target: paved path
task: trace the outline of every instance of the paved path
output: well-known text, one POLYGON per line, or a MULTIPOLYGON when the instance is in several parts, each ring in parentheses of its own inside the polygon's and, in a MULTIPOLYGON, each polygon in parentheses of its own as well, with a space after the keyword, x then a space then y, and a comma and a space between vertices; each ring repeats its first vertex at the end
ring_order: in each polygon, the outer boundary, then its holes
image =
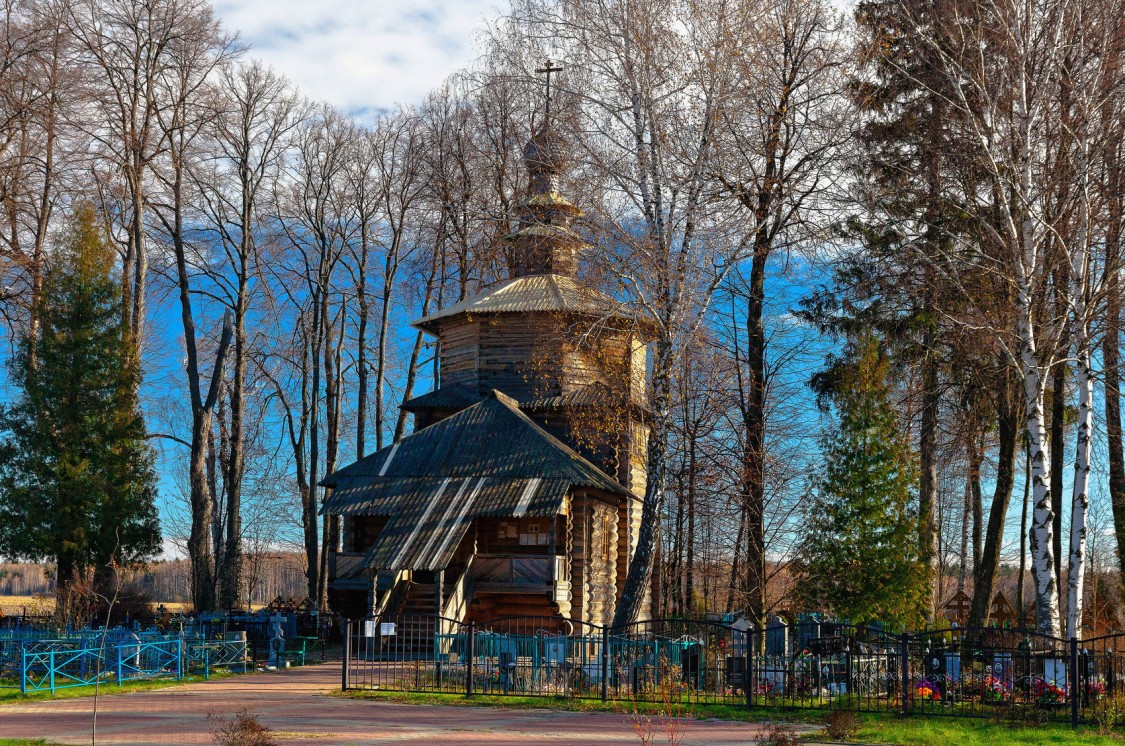
MULTIPOLYGON (((211 744, 208 714, 227 716, 246 706, 286 744, 317 746, 365 745, 386 743, 519 745, 604 744, 636 744, 641 742, 623 715, 477 707, 413 705, 351 699, 329 696, 338 686, 338 666, 327 664, 282 672, 245 675, 151 691, 111 695, 98 699, 97 742, 107 744, 211 744)), ((92 697, 0 705, 0 737, 37 738, 64 744, 90 744, 92 697)), ((753 744, 766 726, 711 720, 690 720, 681 744, 685 746, 753 744)), ((660 729, 655 742, 662 743, 667 739, 660 729)))

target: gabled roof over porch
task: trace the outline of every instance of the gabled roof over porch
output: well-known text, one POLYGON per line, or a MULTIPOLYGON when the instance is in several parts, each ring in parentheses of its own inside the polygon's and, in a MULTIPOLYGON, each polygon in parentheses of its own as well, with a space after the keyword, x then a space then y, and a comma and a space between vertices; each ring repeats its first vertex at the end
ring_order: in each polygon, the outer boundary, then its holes
POLYGON ((515 401, 495 390, 488 398, 407 437, 326 477, 321 484, 335 489, 322 510, 323 514, 391 516, 362 565, 383 569, 438 569, 446 565, 475 517, 555 516, 561 511, 566 494, 573 487, 586 487, 626 498, 632 493, 524 415, 515 401))

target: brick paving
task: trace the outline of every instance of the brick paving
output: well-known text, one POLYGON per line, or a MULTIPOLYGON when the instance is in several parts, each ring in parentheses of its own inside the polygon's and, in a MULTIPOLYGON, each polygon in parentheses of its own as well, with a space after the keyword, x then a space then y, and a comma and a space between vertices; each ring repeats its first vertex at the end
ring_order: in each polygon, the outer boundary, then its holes
MULTIPOLYGON (((490 746, 585 744, 636 744, 641 742, 623 715, 479 707, 415 705, 332 697, 339 685, 339 666, 327 664, 282 672, 245 675, 151 691, 103 696, 98 701, 97 744, 211 744, 208 715, 230 716, 244 706, 259 714, 261 722, 277 733, 279 743, 324 746, 415 743, 431 746, 450 744, 486 744, 490 746)), ((93 701, 91 697, 0 705, 0 738, 42 738, 52 743, 90 744, 93 701)), ((682 744, 686 746, 752 744, 767 729, 764 725, 712 720, 690 720, 682 744)), ((654 743, 665 743, 666 737, 659 728, 654 743)))

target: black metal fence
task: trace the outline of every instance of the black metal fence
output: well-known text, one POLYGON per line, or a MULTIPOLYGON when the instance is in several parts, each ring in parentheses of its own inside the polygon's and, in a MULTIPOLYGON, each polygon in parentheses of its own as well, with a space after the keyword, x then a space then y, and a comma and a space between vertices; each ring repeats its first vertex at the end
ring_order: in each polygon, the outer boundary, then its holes
POLYGON ((776 624, 760 630, 706 620, 658 619, 617 628, 552 617, 510 617, 479 625, 432 615, 414 614, 350 621, 346 626, 342 679, 343 689, 581 698, 643 702, 691 701, 753 707, 833 709, 929 716, 1002 717, 1020 707, 1021 718, 1077 723, 1095 719, 1108 708, 1125 708, 1125 633, 1081 641, 1057 639, 1024 629, 960 628, 893 635, 879 628, 821 624, 776 624))

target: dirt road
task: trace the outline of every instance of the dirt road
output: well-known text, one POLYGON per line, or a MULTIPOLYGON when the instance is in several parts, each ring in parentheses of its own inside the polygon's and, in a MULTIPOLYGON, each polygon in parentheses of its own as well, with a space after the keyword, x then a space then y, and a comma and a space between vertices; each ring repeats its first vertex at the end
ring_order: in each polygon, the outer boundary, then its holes
MULTIPOLYGON (((211 744, 208 715, 230 716, 243 706, 260 715, 260 721, 275 732, 278 742, 324 746, 412 743, 434 746, 450 744, 526 745, 542 746, 568 744, 637 744, 641 742, 623 715, 475 707, 412 705, 331 697, 339 685, 339 666, 328 664, 281 672, 245 675, 170 688, 101 697, 98 703, 97 744, 211 744)), ((0 705, 0 738, 42 738, 59 744, 91 744, 92 697, 0 705)), ((685 746, 751 744, 764 732, 764 726, 743 723, 692 720, 681 743, 685 746)), ((658 727, 656 743, 666 743, 665 734, 658 727)))

